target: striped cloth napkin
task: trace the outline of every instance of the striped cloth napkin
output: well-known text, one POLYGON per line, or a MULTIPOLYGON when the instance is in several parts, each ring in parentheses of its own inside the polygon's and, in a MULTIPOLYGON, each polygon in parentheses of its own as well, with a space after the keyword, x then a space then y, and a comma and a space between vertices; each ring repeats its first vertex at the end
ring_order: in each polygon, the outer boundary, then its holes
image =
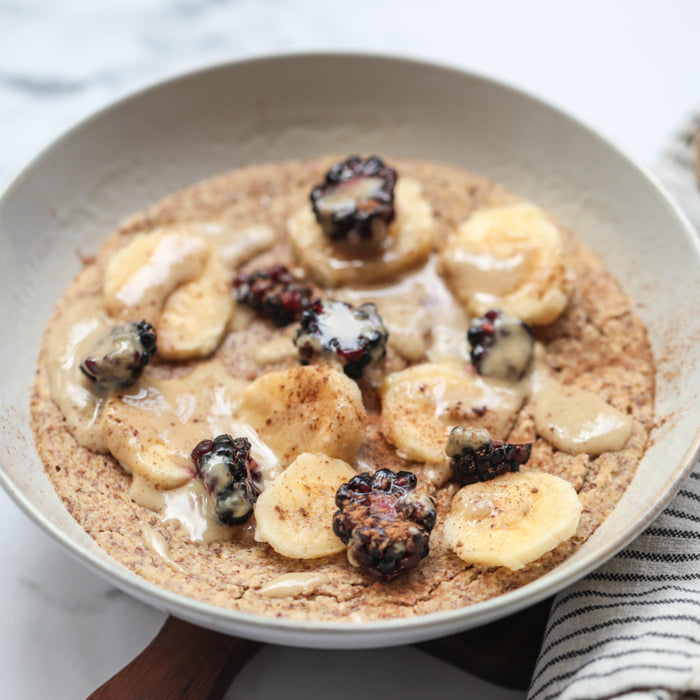
MULTIPOLYGON (((639 538, 604 566, 559 595, 554 602, 527 700, 673 700, 700 699, 700 463, 667 509, 639 538)), ((700 129, 699 113, 690 118, 687 125, 672 140, 657 170, 660 179, 676 197, 692 221, 700 230, 700 196, 691 147, 692 136, 700 129)))
POLYGON ((593 700, 613 698, 628 700, 671 700, 700 697, 700 468, 699 464, 672 503, 645 533, 607 564, 558 596, 553 605, 539 658, 528 695, 528 700, 593 700))

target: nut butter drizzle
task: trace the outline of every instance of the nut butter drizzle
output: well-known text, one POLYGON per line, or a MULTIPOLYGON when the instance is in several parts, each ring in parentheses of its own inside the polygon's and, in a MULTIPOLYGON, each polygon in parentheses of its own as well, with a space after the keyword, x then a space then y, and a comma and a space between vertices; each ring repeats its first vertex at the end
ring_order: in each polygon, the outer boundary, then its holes
POLYGON ((63 415, 69 430, 79 445, 96 452, 107 452, 106 447, 96 424, 103 398, 93 390, 89 381, 80 370, 80 362, 96 341, 107 333, 112 325, 98 298, 91 297, 78 300, 63 312, 49 329, 46 341, 46 361, 51 395, 63 415))
MULTIPOLYGON (((531 369, 522 380, 516 382, 476 377, 475 381, 481 386, 481 394, 489 397, 488 409, 498 411, 500 402, 505 401, 503 408, 507 409, 511 401, 523 403, 528 397, 534 404, 537 433, 561 451, 571 454, 587 453, 594 455, 622 449, 632 430, 632 420, 592 392, 563 385, 548 374, 544 357, 544 348, 539 344, 531 369)), ((434 256, 423 268, 392 285, 348 291, 346 295, 349 300, 376 300, 390 331, 398 329, 414 336, 429 332, 432 337, 430 343, 425 343, 425 353, 429 361, 462 361, 469 358, 464 330, 467 326, 467 315, 456 302, 439 273, 434 256), (407 295, 414 295, 421 314, 418 319, 418 334, 415 328, 401 327, 402 317, 392 318, 390 302, 397 299, 405 299, 407 295)), ((501 277, 503 262, 493 256, 480 255, 473 262, 479 269, 477 280, 501 277)), ((505 362, 508 358, 496 354, 492 362, 505 362)), ((515 351, 526 350, 521 342, 515 351)), ((405 347, 403 336, 400 347, 405 347)))
POLYGON ((153 556, 162 561, 170 568, 180 573, 184 573, 184 569, 170 558, 170 549, 167 540, 157 530, 146 524, 142 524, 142 540, 146 547, 153 556))
POLYGON ((167 490, 159 490, 142 478, 134 477, 129 493, 130 497, 137 503, 160 514, 161 520, 165 523, 171 522, 179 524, 185 531, 190 541, 206 543, 231 539, 233 530, 217 520, 209 497, 200 480, 192 479, 182 486, 167 490))
POLYGON ((320 586, 329 582, 328 576, 322 573, 314 572, 294 572, 275 577, 261 586, 259 591, 262 596, 273 598, 292 597, 309 594, 313 592, 320 586))
POLYGON ((630 436, 633 424, 630 418, 608 404, 592 392, 571 387, 563 386, 552 378, 546 377, 535 384, 534 391, 535 423, 538 434, 558 449, 573 455, 585 452, 594 456, 609 451, 614 452, 622 449, 630 436))
POLYGON ((392 284, 352 289, 345 288, 337 293, 337 297, 354 304, 372 302, 376 304, 389 332, 389 344, 395 347, 410 361, 419 361, 426 358, 432 362, 447 360, 468 361, 469 355, 465 335, 468 322, 468 315, 455 300, 439 273, 437 266, 437 256, 431 256, 425 265, 392 284))

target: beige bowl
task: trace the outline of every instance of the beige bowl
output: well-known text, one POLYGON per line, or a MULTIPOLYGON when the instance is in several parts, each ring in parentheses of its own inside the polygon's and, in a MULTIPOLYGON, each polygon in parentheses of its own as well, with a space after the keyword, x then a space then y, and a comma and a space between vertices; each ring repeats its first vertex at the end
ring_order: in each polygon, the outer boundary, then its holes
POLYGON ((408 60, 368 55, 286 55, 233 63, 176 78, 136 94, 96 114, 55 141, 11 183, 0 199, 0 297, 3 301, 0 356, 0 481, 21 507, 75 556, 118 586, 154 606, 201 625, 263 641, 311 647, 370 647, 412 642, 463 630, 511 613, 551 595, 601 564, 638 534, 657 515, 692 468, 699 445, 697 400, 700 384, 699 243, 689 224, 653 180, 603 139, 568 116, 516 90, 468 73, 408 60), (407 619, 367 623, 328 624, 271 619, 220 609, 156 587, 111 560, 75 523, 53 491, 34 448, 27 408, 41 334, 53 305, 81 265, 75 251, 95 252, 109 231, 126 216, 178 188, 218 172, 246 164, 318 155, 329 152, 370 152, 443 161, 489 176, 550 210, 604 260, 616 274, 648 328, 658 368, 656 422, 651 445, 632 484, 614 512, 577 554, 532 584, 497 598, 462 609, 407 619))

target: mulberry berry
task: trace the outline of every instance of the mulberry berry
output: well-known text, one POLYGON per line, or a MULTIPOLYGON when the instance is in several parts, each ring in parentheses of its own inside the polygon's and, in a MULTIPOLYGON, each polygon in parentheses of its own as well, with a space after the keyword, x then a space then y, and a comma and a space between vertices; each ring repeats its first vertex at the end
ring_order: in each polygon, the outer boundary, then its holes
POLYGON ((316 361, 330 361, 339 363, 349 377, 358 379, 367 365, 378 363, 385 356, 388 334, 374 304, 366 303, 357 308, 341 301, 316 299, 311 306, 302 313, 300 325, 294 336, 294 342, 298 350, 299 358, 304 365, 316 361))
POLYGON ((352 246, 361 245, 376 245, 386 238, 389 224, 395 219, 394 192, 397 176, 396 171, 376 156, 364 160, 357 156, 353 156, 342 162, 336 163, 328 172, 323 183, 312 190, 310 198, 314 214, 325 235, 334 242, 343 242, 352 246))
POLYGON ((471 347, 470 357, 479 374, 514 381, 522 379, 532 360, 534 344, 534 333, 531 327, 519 319, 505 314, 499 310, 490 310, 481 318, 474 319, 467 333, 467 339, 471 347))
POLYGON ((239 303, 247 305, 265 317, 270 318, 276 326, 282 327, 299 320, 303 311, 310 305, 313 297, 313 291, 310 286, 292 275, 285 266, 278 264, 268 268, 257 270, 249 274, 241 273, 234 279, 234 289, 236 298, 239 303))
POLYGON ((373 474, 367 473, 360 474, 341 486, 336 493, 336 504, 339 509, 334 515, 333 528, 335 533, 347 546, 347 556, 352 565, 366 569, 371 573, 386 580, 392 580, 402 571, 416 567, 429 552, 429 537, 436 520, 436 502, 428 495, 414 492, 417 481, 413 473, 405 471, 395 473, 387 469, 381 469, 373 474))
POLYGON ((482 428, 474 428, 454 427, 450 433, 445 452, 451 459, 450 464, 455 480, 463 486, 481 481, 487 481, 507 472, 518 472, 521 464, 525 464, 531 456, 532 443, 512 444, 491 439, 489 432, 482 428))
POLYGON ((140 377, 144 368, 157 353, 157 333, 150 324, 143 320, 117 326, 97 342, 80 365, 81 372, 91 380, 101 392, 130 386, 140 377))
POLYGON ((251 475, 251 469, 255 469, 257 465, 250 457, 251 444, 246 437, 233 438, 229 435, 223 434, 212 440, 204 440, 197 445, 192 452, 192 458, 196 466, 197 472, 214 501, 215 512, 220 521, 227 525, 235 525, 244 523, 252 516, 255 503, 260 492, 251 475))

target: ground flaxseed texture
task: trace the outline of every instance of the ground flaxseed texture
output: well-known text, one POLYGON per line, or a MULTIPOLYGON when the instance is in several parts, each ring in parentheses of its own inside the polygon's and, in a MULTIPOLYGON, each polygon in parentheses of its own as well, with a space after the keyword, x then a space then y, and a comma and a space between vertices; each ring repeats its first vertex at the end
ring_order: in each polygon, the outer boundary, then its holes
MULTIPOLYGON (((77 445, 49 391, 45 346, 41 351, 31 405, 36 442, 51 481, 73 517, 106 552, 124 566, 165 589, 233 610, 298 620, 347 621, 390 619, 453 609, 488 599, 534 580, 575 552, 610 512, 629 483, 644 452, 653 417, 654 368, 646 332, 611 273, 568 232, 563 231, 571 293, 565 312, 552 324, 536 329, 536 338, 545 348, 545 364, 560 382, 593 391, 634 421, 632 433, 622 450, 593 456, 560 452, 536 435, 532 407, 526 400, 508 434, 509 443, 533 443, 531 460, 521 469, 540 469, 567 479, 577 491, 584 507, 577 535, 519 571, 468 565, 446 548, 442 526, 458 486, 451 482, 435 489, 423 464, 403 460, 379 432, 380 398, 376 385, 366 379, 358 381, 367 413, 366 437, 358 455, 362 468, 409 470, 415 473, 420 487, 436 499, 437 521, 430 538, 430 552, 417 567, 387 583, 349 564, 345 552, 312 560, 288 559, 253 538, 255 518, 235 528, 229 540, 194 543, 184 526, 130 500, 130 477, 110 455, 94 453, 77 445), (276 577, 293 572, 323 573, 313 591, 279 598, 266 595, 260 589, 276 577), (158 555, 149 543, 156 536, 167 545, 167 558, 158 555)), ((238 267, 237 274, 278 263, 299 270, 287 237, 287 220, 309 202, 309 194, 336 160, 328 157, 309 161, 256 166, 221 175, 177 193, 124 223, 85 267, 57 305, 50 327, 79 299, 100 294, 105 263, 111 254, 136 234, 174 225, 243 228, 264 225, 275 231, 276 243, 238 267)), ((436 218, 438 249, 449 234, 476 209, 519 201, 517 196, 488 181, 452 167, 424 162, 390 159, 400 176, 418 180, 436 218)), ((233 323, 215 354, 231 375, 246 380, 299 363, 294 354, 260 350, 274 348, 275 337, 289 338, 291 331, 250 312, 245 323, 233 323)), ((417 362, 404 357, 392 343, 391 335, 382 371, 397 371, 417 362)), ((155 370, 163 376, 185 374, 193 363, 156 363, 155 370)), ((323 296, 342 296, 343 288, 330 292, 313 283, 323 296)), ((414 292, 407 290, 403 299, 409 304, 414 292)))

